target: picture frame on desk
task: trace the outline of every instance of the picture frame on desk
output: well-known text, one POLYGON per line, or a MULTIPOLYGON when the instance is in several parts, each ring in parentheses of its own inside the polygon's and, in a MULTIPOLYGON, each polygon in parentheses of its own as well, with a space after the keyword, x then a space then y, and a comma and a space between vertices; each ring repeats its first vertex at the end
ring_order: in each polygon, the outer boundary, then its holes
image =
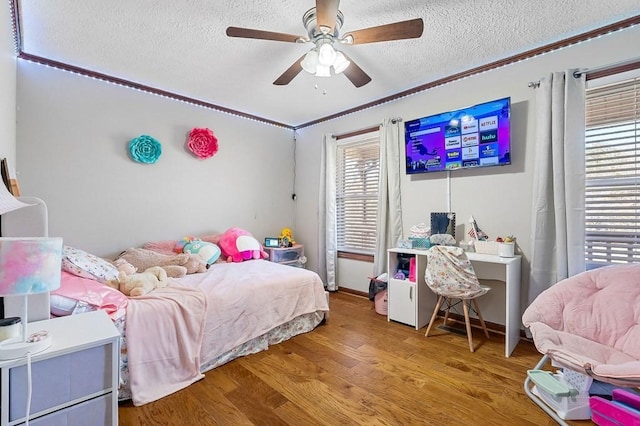
POLYGON ((456 216, 455 212, 432 212, 430 216, 431 234, 448 234, 455 238, 456 216))

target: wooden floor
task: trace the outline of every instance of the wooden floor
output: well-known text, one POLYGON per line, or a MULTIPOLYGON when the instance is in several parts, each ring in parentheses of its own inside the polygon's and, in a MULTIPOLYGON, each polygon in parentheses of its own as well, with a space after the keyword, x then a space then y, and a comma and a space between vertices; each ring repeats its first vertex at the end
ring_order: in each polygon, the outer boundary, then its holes
MULTIPOLYGON (((555 425, 553 421, 525 395, 522 383, 527 372, 541 357, 530 342, 521 341, 510 358, 504 358, 504 336, 493 334, 488 342, 480 331, 474 330, 475 353, 469 353, 466 337, 437 329, 426 339, 423 329, 417 331, 409 326, 387 321, 385 316, 377 315, 369 299, 338 292, 331 295, 331 316, 327 323, 308 333, 271 347, 266 351, 235 360, 207 373, 204 379, 177 393, 140 407, 134 407, 130 402, 120 403, 119 425, 372 425, 555 425)), ((581 421, 571 425, 591 425, 591 421, 581 421)))

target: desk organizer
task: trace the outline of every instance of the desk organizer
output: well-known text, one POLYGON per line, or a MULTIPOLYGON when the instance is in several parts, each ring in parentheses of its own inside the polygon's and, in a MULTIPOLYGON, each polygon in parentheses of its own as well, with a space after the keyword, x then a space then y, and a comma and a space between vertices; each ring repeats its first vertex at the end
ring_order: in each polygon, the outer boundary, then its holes
POLYGON ((484 241, 476 240, 474 243, 475 251, 476 253, 483 254, 497 255, 499 248, 499 243, 495 241, 484 241))
POLYGON ((430 238, 409 237, 410 242, 411 240, 412 247, 413 249, 426 250, 430 248, 431 247, 430 238))

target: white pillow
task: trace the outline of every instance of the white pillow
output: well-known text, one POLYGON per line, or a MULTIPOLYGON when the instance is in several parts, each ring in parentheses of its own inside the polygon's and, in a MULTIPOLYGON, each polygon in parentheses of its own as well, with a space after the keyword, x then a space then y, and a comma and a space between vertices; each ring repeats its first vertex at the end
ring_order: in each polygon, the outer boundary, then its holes
POLYGON ((103 283, 117 279, 118 271, 114 265, 103 259, 79 249, 70 247, 65 245, 63 248, 62 265, 63 270, 77 276, 84 278, 92 279, 103 283))
POLYGON ((50 299, 50 312, 55 316, 65 316, 87 312, 93 311, 98 309, 96 306, 88 304, 87 302, 75 300, 61 295, 51 294, 50 299))

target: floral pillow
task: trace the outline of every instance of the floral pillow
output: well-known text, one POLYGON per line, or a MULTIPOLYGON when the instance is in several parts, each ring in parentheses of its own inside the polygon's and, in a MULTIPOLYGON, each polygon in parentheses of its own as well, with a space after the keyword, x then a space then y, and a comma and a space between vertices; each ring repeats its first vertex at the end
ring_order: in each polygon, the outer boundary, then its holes
POLYGON ((118 275, 118 270, 114 265, 103 259, 79 249, 64 245, 62 259, 62 270, 77 276, 94 280, 103 283, 117 279, 118 275))

